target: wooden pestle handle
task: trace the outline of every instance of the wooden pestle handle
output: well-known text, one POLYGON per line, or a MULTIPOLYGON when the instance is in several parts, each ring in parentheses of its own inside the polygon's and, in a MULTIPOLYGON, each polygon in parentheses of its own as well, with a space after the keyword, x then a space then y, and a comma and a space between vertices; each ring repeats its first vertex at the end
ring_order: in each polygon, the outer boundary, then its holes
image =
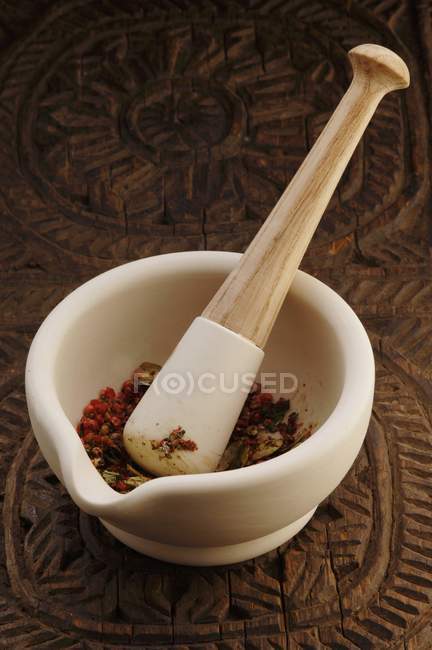
POLYGON ((349 56, 353 70, 353 78, 350 86, 314 145, 270 214, 250 244, 237 267, 231 272, 203 312, 204 317, 240 334, 262 348, 265 344, 293 279, 311 239, 339 181, 363 133, 383 96, 393 90, 404 88, 409 85, 409 71, 401 58, 389 49, 373 44, 365 44, 350 50, 349 56))

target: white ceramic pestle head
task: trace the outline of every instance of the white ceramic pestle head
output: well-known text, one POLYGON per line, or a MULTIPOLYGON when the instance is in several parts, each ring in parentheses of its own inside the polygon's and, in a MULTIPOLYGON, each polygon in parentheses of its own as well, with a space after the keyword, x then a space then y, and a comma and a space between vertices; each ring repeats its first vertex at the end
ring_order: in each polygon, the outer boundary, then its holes
POLYGON ((124 432, 124 443, 127 451, 136 463, 155 475, 199 473, 214 471, 220 460, 262 361, 264 354, 262 350, 244 337, 206 318, 198 317, 192 323, 128 420, 124 432), (170 441, 181 437, 180 447, 175 448, 170 441))

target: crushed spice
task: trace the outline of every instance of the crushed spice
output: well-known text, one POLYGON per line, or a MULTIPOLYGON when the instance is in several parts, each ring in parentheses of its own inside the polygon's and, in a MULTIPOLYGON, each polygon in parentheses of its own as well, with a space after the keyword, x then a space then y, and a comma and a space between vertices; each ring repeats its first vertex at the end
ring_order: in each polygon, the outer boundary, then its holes
POLYGON ((179 450, 196 451, 198 448, 196 442, 190 439, 185 439, 184 437, 186 433, 184 429, 180 426, 178 426, 166 437, 159 441, 152 441, 152 449, 160 451, 165 457, 170 458, 175 450, 179 450))
MULTIPOLYGON (((155 477, 143 472, 142 468, 135 464, 127 453, 123 443, 123 430, 129 417, 157 374, 159 368, 156 364, 144 363, 134 373, 132 378, 125 381, 118 392, 109 386, 101 390, 98 398, 92 400, 84 407, 82 416, 77 427, 77 431, 93 464, 107 483, 118 492, 126 493, 155 477), (134 382, 134 378, 144 372, 145 381, 134 382)), ((312 427, 302 428, 297 412, 290 411, 290 401, 282 398, 275 401, 272 394, 261 391, 261 385, 257 383, 251 389, 227 446, 216 471, 223 471, 257 464, 280 455, 291 449, 307 438, 312 433, 312 427)), ((152 446, 168 457, 177 449, 193 451, 197 449, 196 443, 192 440, 187 439, 185 430, 179 425, 166 437, 159 441, 152 442, 152 446)))

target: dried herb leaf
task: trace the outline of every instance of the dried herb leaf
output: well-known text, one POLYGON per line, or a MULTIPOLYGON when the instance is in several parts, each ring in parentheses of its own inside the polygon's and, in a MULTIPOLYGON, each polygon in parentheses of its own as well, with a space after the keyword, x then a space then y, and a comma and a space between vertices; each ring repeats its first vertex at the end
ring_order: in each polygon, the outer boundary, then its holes
POLYGON ((249 459, 249 448, 245 445, 241 445, 240 451, 238 457, 239 463, 239 467, 244 467, 247 463, 249 459))
POLYGON ((283 438, 280 433, 276 433, 262 432, 257 437, 257 445, 254 449, 251 457, 251 461, 253 462, 270 456, 280 449, 283 444, 283 438))
POLYGON ((226 448, 220 460, 216 471, 224 471, 230 469, 232 469, 238 458, 240 449, 242 446, 242 442, 239 440, 235 441, 231 441, 226 448))
POLYGON ((134 378, 138 379, 139 383, 143 385, 149 386, 155 378, 162 367, 156 364, 149 362, 143 362, 134 372, 134 378))
POLYGON ((106 482, 110 485, 116 484, 120 477, 119 473, 107 470, 106 470, 102 472, 102 476, 106 482))
POLYGON ((126 479, 124 479, 124 483, 129 486, 132 487, 136 487, 150 480, 152 480, 151 477, 137 476, 133 476, 126 479))

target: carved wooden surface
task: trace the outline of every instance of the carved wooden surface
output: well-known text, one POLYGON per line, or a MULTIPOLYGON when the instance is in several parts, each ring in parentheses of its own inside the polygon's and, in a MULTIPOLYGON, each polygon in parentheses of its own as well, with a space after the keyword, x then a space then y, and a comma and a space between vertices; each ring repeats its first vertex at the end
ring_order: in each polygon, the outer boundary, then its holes
POLYGON ((3 513, 0 571, 0 645, 9 648, 159 648, 236 650, 242 648, 426 650, 432 648, 432 351, 429 154, 432 4, 427 0, 355 0, 351 2, 315 0, 66 0, 0 0, 0 300, 0 483, 3 513), (200 249, 243 250, 291 177, 347 86, 350 71, 345 51, 362 42, 376 42, 396 49, 410 66, 412 85, 408 92, 390 95, 383 101, 328 210, 303 266, 332 286, 346 298, 366 324, 376 352, 378 370, 374 414, 367 440, 351 472, 297 538, 271 553, 241 565, 211 569, 175 567, 138 555, 114 540, 95 519, 79 512, 43 461, 29 427, 23 395, 23 369, 29 342, 41 320, 65 294, 85 279, 125 261, 163 252, 200 249))

